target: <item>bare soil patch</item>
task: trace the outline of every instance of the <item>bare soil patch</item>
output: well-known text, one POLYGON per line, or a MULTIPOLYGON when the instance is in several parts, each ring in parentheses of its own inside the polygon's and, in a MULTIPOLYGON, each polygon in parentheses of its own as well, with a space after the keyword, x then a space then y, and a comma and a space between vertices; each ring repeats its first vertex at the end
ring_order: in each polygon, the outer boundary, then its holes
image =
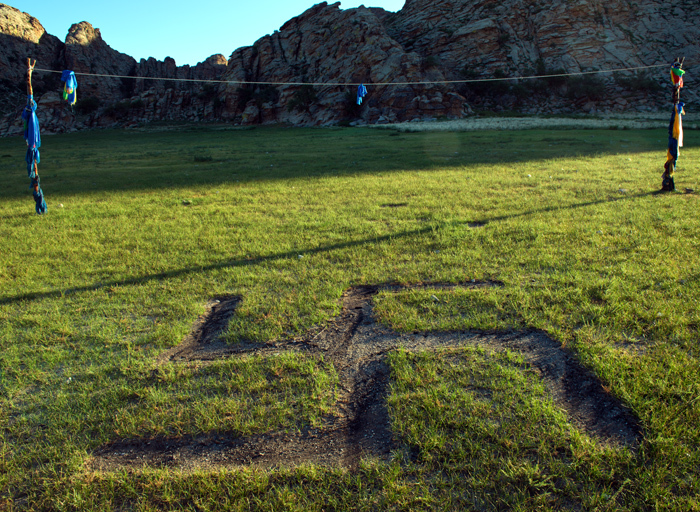
MULTIPOLYGON (((375 286, 357 286, 346 291, 342 298, 342 312, 326 325, 312 330, 302 339, 253 343, 225 344, 218 339, 240 301, 240 297, 218 297, 212 300, 181 345, 166 352, 160 357, 160 362, 207 360, 247 353, 278 352, 282 350, 305 350, 321 354, 334 365, 339 376, 340 390, 335 415, 328 418, 324 427, 296 432, 273 432, 255 436, 241 437, 225 432, 174 438, 134 439, 117 441, 101 447, 94 453, 90 463, 92 469, 106 471, 127 468, 163 466, 187 470, 218 467, 259 466, 267 468, 295 466, 306 463, 354 469, 364 457, 389 459, 398 446, 392 432, 386 403, 390 371, 385 359, 387 353, 400 347, 409 350, 428 350, 466 346, 481 346, 489 350, 512 350, 522 353, 527 363, 540 375, 556 404, 567 412, 573 425, 607 445, 637 448, 642 436, 638 422, 628 409, 605 390, 598 378, 580 364, 572 354, 542 332, 533 330, 503 333, 463 332, 400 334, 378 323, 373 313, 372 297, 381 287, 375 286)), ((475 283, 460 285, 466 287, 496 286, 500 283, 475 283)), ((381 289, 400 290, 403 286, 385 285, 381 289)), ((431 284, 423 287, 440 287, 456 285, 431 284)))
POLYGON ((384 203, 386 204, 381 204, 380 207, 385 208, 394 208, 407 207, 408 205, 408 203, 384 203))

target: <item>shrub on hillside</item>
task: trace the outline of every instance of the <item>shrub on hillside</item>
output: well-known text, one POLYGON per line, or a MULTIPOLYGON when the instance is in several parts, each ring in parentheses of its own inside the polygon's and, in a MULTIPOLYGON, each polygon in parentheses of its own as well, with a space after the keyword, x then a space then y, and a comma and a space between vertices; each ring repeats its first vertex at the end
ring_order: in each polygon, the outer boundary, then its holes
POLYGON ((75 109, 78 114, 84 115, 88 115, 98 110, 101 104, 100 100, 92 95, 87 97, 78 99, 75 105, 75 109))
POLYGON ((569 99, 573 99, 588 98, 593 100, 600 99, 605 95, 605 82, 601 79, 591 75, 580 75, 568 79, 566 83, 566 94, 569 99))
POLYGON ((308 111, 312 104, 317 101, 317 96, 312 85, 302 85, 293 95, 287 105, 287 110, 290 112, 294 110, 301 111, 308 111))
POLYGON ((614 76, 615 82, 621 87, 631 92, 654 93, 660 92, 665 88, 647 72, 636 72, 630 75, 624 75, 617 72, 614 76))

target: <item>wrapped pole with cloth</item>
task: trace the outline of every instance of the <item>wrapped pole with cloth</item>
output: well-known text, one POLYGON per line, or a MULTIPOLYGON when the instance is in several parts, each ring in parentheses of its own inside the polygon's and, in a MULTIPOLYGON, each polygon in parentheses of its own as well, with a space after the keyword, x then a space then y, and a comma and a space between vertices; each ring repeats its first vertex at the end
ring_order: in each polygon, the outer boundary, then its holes
POLYGON ((673 93, 672 97, 673 109, 668 131, 669 137, 668 141, 667 160, 664 166, 664 171, 662 175, 662 191, 675 191, 675 186, 674 177, 677 161, 680 153, 680 149, 683 145, 683 138, 682 117, 685 113, 684 108, 684 104, 680 99, 680 89, 683 88, 683 77, 685 72, 682 68, 684 59, 682 60, 676 59, 672 66, 670 75, 673 86, 673 93))
POLYGON ((32 75, 36 62, 27 57, 27 93, 28 97, 27 104, 23 112, 22 117, 24 121, 24 137, 28 147, 26 157, 28 176, 30 179, 30 185, 36 204, 36 210, 37 214, 43 214, 47 211, 47 207, 41 187, 37 164, 40 162, 40 157, 39 148, 41 145, 39 122, 36 113, 37 105, 33 98, 32 75))

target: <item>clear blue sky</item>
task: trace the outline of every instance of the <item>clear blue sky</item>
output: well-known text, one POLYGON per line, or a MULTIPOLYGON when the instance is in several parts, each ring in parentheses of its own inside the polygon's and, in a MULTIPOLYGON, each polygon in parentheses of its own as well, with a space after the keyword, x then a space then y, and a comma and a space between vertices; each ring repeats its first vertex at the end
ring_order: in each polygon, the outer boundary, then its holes
MULTIPOLYGON (((195 64, 214 54, 221 53, 228 58, 235 49, 251 45, 260 38, 277 30, 287 21, 319 2, 318 0, 196 0, 189 2, 160 2, 129 0, 72 0, 2 0, 7 4, 36 17, 48 32, 63 41, 71 25, 85 20, 100 30, 104 41, 114 49, 138 59, 152 57, 162 61, 166 56, 173 57, 178 65, 195 64)), ((341 0, 341 10, 362 5, 369 7, 381 7, 390 11, 399 11, 406 0, 341 0)))

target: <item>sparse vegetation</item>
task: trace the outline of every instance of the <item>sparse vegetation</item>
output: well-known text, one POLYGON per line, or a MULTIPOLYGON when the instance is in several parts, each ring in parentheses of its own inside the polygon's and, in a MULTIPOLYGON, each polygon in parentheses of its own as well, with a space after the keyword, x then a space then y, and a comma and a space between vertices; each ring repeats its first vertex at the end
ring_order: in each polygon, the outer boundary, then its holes
POLYGON ((317 101, 317 96, 314 87, 310 85, 302 85, 295 92, 287 104, 287 109, 289 112, 296 110, 301 112, 306 111, 317 101))
POLYGON ((630 75, 624 75, 620 73, 616 73, 614 77, 616 83, 625 89, 632 92, 653 93, 658 93, 664 90, 663 86, 648 72, 636 72, 630 75))
POLYGON ((266 103, 276 103, 279 98, 279 92, 275 86, 271 85, 263 85, 255 86, 247 85, 238 89, 238 109, 243 111, 249 101, 254 100, 256 105, 259 107, 266 103))
POLYGON ((143 100, 139 98, 135 100, 126 100, 109 105, 102 114, 108 117, 112 117, 118 120, 124 118, 128 115, 130 110, 143 108, 144 104, 143 100))
POLYGON ((218 87, 214 84, 203 84, 201 91, 197 95, 200 99, 206 103, 213 102, 218 96, 218 87))
MULTIPOLYGON (((474 81, 465 83, 460 86, 460 92, 468 98, 479 97, 486 97, 494 99, 508 95, 513 95, 517 99, 522 101, 534 95, 541 96, 562 95, 573 100, 587 98, 593 100, 598 100, 604 98, 606 82, 600 77, 592 75, 561 76, 566 74, 566 69, 548 69, 543 60, 539 59, 535 68, 525 72, 521 78, 508 79, 513 75, 501 69, 496 69, 492 75, 484 75, 481 70, 465 66, 460 73, 463 79, 474 81), (547 77, 535 79, 527 77, 541 77, 547 77)), ((621 84, 630 85, 634 82, 634 90, 641 90, 645 89, 656 92, 653 88, 654 81, 650 78, 646 81, 643 77, 636 81, 631 80, 628 84, 623 77, 621 84)))
POLYGON ((78 114, 84 115, 88 115, 98 110, 100 106, 100 100, 94 96, 90 96, 85 98, 81 98, 77 100, 75 105, 75 109, 78 114))
POLYGON ((344 103, 345 107, 345 111, 348 117, 352 119, 358 117, 362 109, 362 105, 357 105, 357 95, 356 91, 348 90, 345 94, 345 101, 344 103))
POLYGON ((594 75, 581 75, 579 76, 570 77, 566 82, 566 94, 568 98, 575 99, 587 98, 592 100, 604 98, 605 93, 605 82, 600 78, 594 75))
POLYGON ((421 60, 421 65, 422 69, 426 70, 436 68, 439 64, 439 60, 436 56, 432 55, 431 55, 421 60))

